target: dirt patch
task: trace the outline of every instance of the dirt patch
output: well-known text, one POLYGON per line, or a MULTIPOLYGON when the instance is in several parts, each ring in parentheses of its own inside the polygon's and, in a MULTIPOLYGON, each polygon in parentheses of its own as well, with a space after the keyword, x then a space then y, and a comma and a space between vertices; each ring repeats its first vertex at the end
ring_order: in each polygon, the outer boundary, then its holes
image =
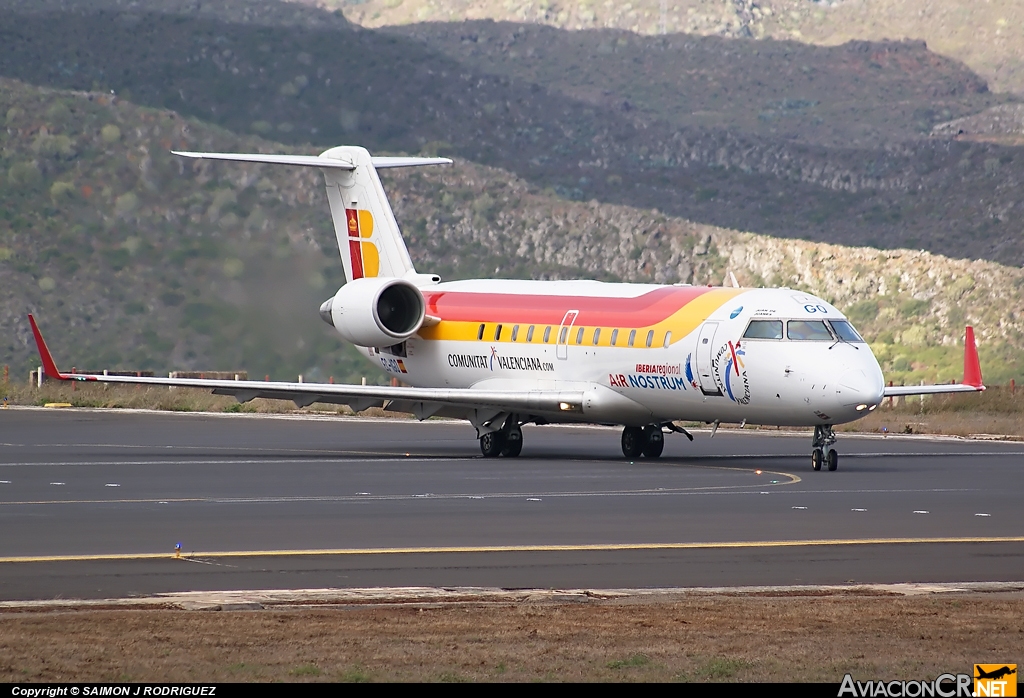
POLYGON ((975 662, 1015 662, 1024 643, 1024 597, 1013 595, 971 593, 939 596, 700 596, 662 600, 638 598, 596 599, 570 603, 527 601, 277 608, 255 611, 113 610, 53 610, 0 613, 0 681, 567 681, 839 681, 847 671, 858 679, 930 679, 944 672, 969 672, 975 662))

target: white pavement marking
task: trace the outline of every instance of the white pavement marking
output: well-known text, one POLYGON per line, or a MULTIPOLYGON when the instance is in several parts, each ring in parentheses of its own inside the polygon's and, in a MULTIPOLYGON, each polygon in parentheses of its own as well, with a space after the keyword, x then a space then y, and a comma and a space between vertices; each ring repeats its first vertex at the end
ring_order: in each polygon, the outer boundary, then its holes
POLYGON ((929 514, 930 512, 926 510, 916 510, 911 513, 915 514, 929 514))
POLYGON ((976 513, 975 516, 978 517, 991 517, 991 514, 989 513, 976 513))

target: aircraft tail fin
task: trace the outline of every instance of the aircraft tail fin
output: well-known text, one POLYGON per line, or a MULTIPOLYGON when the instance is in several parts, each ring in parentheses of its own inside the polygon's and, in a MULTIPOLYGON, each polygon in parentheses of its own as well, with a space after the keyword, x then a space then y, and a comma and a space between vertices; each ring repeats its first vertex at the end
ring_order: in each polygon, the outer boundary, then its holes
POLYGON ((317 156, 174 152, 183 157, 322 168, 325 177, 327 194, 347 281, 367 277, 403 277, 415 274, 414 267, 376 169, 452 163, 446 158, 396 157, 372 157, 366 149, 354 146, 337 146, 317 156))

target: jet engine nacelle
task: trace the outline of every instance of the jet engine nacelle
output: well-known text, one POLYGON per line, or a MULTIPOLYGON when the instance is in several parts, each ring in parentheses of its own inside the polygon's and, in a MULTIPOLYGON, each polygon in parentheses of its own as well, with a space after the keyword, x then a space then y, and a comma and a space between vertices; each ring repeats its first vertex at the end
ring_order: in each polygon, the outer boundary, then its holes
POLYGON ((320 307, 320 315, 324 321, 336 328, 343 338, 357 346, 368 347, 386 347, 402 342, 419 329, 425 317, 425 301, 419 289, 409 281, 395 277, 367 277, 350 281, 320 307))

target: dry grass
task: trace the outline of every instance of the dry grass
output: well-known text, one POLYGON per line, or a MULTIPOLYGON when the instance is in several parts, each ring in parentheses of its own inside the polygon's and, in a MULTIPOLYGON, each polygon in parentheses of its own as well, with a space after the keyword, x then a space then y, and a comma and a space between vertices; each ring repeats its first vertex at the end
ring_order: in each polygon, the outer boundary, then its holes
POLYGON ((804 597, 696 597, 679 601, 592 601, 581 603, 543 603, 360 607, 251 611, 105 610, 0 614, 0 681, 575 681, 839 681, 847 671, 859 679, 932 678, 943 672, 969 672, 974 662, 1013 661, 1024 641, 1020 625, 1024 604, 1021 597, 973 594, 953 597, 832 596, 804 597))

